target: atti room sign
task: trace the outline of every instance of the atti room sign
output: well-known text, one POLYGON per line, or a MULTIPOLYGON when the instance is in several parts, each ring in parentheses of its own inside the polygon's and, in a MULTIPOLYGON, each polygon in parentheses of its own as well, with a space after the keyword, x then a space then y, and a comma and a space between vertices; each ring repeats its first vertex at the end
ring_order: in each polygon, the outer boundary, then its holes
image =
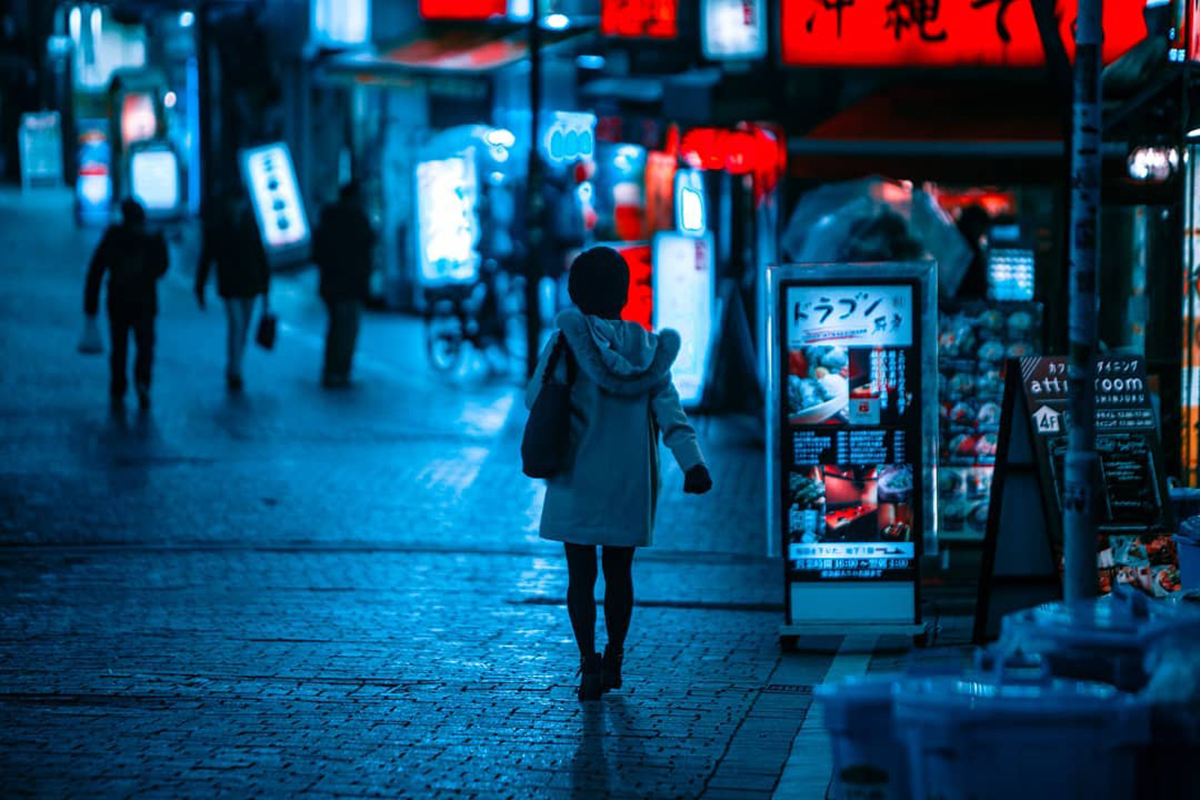
MULTIPOLYGON (((1045 60, 1033 11, 1032 0, 781 0, 782 63, 791 66, 849 67, 952 66, 1039 67, 1045 60)), ((1145 0, 1108 0, 1103 6, 1104 61, 1109 64, 1147 37, 1144 15, 1145 0)), ((1077 0, 1053 0, 1061 38, 1070 57, 1074 55, 1073 25, 1077 12, 1077 0)))

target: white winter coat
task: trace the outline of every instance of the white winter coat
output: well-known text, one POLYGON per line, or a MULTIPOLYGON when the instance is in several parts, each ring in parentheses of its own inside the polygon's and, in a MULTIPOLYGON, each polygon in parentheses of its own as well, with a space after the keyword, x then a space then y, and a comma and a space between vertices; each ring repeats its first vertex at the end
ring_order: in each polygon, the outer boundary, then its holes
MULTIPOLYGON (((669 371, 680 349, 680 336, 668 329, 655 336, 633 322, 612 321, 570 310, 562 312, 557 320, 559 330, 544 349, 526 394, 526 405, 531 408, 542 385, 547 362, 559 336, 564 336, 577 365, 571 391, 571 424, 568 466, 563 473, 548 481, 540 529, 541 538, 586 545, 645 546, 651 545, 655 506, 659 488, 658 431, 684 472, 704 462, 694 431, 683 411, 669 371)), ((556 363, 556 379, 566 382, 565 358, 556 363)))

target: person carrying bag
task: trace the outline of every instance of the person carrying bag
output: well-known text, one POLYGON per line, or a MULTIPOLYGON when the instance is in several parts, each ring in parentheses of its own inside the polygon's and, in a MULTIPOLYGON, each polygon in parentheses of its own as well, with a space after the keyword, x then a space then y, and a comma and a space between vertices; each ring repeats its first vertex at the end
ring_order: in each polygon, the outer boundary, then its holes
POLYGON ((578 256, 570 268, 568 291, 576 307, 557 316, 558 329, 543 351, 525 397, 530 413, 521 447, 525 474, 548 479, 539 536, 563 543, 569 572, 568 609, 580 656, 579 700, 598 700, 603 692, 621 688, 624 646, 633 611, 632 563, 636 547, 650 546, 660 481, 658 432, 685 474, 683 491, 699 495, 711 490, 712 482, 693 429, 683 411, 669 371, 680 349, 680 335, 668 329, 655 334, 619 318, 628 295, 629 269, 621 254, 609 247, 595 247, 578 256), (597 546, 601 547, 605 581, 604 614, 608 639, 603 656, 596 652, 594 587, 597 576, 597 546))

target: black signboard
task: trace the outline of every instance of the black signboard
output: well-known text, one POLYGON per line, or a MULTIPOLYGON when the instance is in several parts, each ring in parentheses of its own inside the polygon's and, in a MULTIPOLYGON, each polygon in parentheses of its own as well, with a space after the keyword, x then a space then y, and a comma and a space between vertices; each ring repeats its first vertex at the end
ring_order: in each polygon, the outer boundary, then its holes
MULTIPOLYGON (((1008 362, 996 472, 993 481, 975 623, 976 641, 992 639, 1003 614, 1060 596, 1063 547, 1062 494, 1070 417, 1067 382, 1067 360, 1063 357, 1021 358, 1008 362)), ((1095 362, 1095 416, 1099 490, 1094 510, 1099 537, 1098 582, 1102 594, 1123 583, 1159 598, 1180 591, 1177 557, 1170 534, 1173 526, 1154 413, 1150 402, 1144 360, 1133 356, 1098 357, 1095 362)))

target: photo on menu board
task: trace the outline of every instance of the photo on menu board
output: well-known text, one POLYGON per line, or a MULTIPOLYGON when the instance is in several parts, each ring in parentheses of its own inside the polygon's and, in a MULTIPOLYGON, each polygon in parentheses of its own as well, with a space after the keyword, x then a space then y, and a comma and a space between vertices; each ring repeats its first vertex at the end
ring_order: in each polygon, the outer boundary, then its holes
POLYGON ((879 467, 852 467, 818 466, 793 471, 790 480, 794 541, 804 544, 817 544, 833 542, 906 542, 912 539, 912 509, 913 473, 910 465, 888 465, 879 467))
POLYGON ((789 425, 795 426, 824 425, 901 425, 914 403, 907 377, 913 340, 911 286, 888 286, 870 287, 797 287, 789 290, 790 321, 788 341, 786 399, 789 425))

